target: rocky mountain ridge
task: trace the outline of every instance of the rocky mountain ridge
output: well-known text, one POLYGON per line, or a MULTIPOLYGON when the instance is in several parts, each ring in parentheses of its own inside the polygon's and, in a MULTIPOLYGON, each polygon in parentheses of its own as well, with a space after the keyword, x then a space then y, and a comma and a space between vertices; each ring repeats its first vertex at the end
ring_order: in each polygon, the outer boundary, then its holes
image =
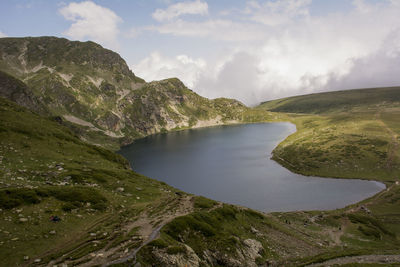
MULTIPOLYGON (((134 138, 169 130, 240 122, 247 107, 237 101, 223 98, 212 100, 197 95, 176 78, 147 83, 142 79, 136 76, 128 67, 125 61, 115 52, 105 49, 93 42, 80 42, 54 37, 28 37, 26 38, 0 38, 0 71, 13 77, 20 80, 25 84, 24 88, 35 100, 38 106, 44 107, 48 115, 62 117, 68 124, 72 123, 73 127, 80 136, 92 143, 101 143, 102 138, 115 139, 122 144, 130 143, 134 138)), ((12 100, 9 92, 2 95, 12 100)), ((21 104, 32 109, 32 105, 21 104)))

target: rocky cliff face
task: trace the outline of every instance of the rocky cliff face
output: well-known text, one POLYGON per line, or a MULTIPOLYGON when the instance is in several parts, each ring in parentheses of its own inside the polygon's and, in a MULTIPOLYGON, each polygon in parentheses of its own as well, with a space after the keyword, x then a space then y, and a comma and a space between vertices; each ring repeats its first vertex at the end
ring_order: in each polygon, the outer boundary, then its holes
POLYGON ((0 71, 0 96, 11 100, 22 106, 28 107, 30 109, 38 113, 45 114, 48 112, 44 106, 37 99, 33 94, 31 89, 29 88, 21 81, 4 72, 0 71))
POLYGON ((35 103, 24 103, 16 94, 4 96, 29 108, 33 109, 37 106, 44 106, 50 115, 63 117, 67 121, 71 122, 80 133, 84 130, 89 141, 96 142, 94 136, 102 135, 108 137, 121 139, 123 143, 129 143, 132 139, 149 134, 175 129, 190 127, 198 127, 240 121, 243 113, 247 108, 238 101, 226 99, 209 100, 198 95, 187 88, 177 79, 170 79, 157 82, 146 83, 130 71, 125 61, 116 53, 106 49, 93 42, 78 42, 56 37, 37 37, 33 38, 0 38, 0 70, 22 81, 35 103))
POLYGON ((232 122, 242 121, 242 112, 247 108, 242 104, 236 100, 222 99, 210 100, 206 98, 202 97, 185 87, 183 83, 175 78, 170 79, 148 83, 139 89, 126 96, 120 103, 119 108, 122 112, 120 114, 123 123, 134 126, 132 128, 141 133, 149 134, 176 129, 222 124, 232 122))

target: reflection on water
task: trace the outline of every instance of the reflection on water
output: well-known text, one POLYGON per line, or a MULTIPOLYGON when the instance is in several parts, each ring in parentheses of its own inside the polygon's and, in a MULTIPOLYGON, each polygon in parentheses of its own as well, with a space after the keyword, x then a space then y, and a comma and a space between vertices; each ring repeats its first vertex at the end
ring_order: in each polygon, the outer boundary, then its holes
POLYGON ((216 127, 190 130, 154 135, 138 140, 133 144, 123 148, 120 153, 129 160, 133 169, 139 173, 165 182, 175 187, 187 192, 234 204, 245 206, 262 211, 282 211, 328 209, 340 208, 371 196, 383 189, 383 184, 371 181, 334 179, 326 178, 307 177, 293 173, 289 171, 270 159, 272 150, 288 135, 295 132, 295 125, 288 123, 267 123, 216 127))

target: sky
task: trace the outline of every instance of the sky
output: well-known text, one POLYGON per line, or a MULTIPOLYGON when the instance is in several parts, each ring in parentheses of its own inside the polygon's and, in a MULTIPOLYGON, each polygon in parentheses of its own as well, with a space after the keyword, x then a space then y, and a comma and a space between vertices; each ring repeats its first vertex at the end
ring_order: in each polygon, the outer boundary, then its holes
POLYGON ((178 77, 191 89, 203 96, 211 98, 224 97, 235 98, 248 105, 255 105, 263 101, 284 97, 325 91, 400 85, 400 0, 212 0, 116 0, 68 1, 46 0, 2 0, 0 4, 0 37, 54 36, 83 41, 91 40, 119 53, 136 75, 150 81, 178 77))

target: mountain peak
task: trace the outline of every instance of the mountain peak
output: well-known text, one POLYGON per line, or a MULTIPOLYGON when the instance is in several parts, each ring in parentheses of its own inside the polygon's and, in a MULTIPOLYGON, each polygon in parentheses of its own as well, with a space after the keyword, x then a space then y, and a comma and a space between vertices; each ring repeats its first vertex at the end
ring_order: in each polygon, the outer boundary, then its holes
POLYGON ((224 99, 210 100, 200 96, 188 88, 177 77, 148 83, 134 75, 120 55, 93 42, 70 41, 64 38, 46 37, 6 38, 0 39, 0 70, 15 77, 17 86, 11 87, 24 93, 18 95, 17 99, 13 98, 11 92, 4 96, 32 109, 32 105, 43 106, 49 111, 50 115, 62 118, 84 139, 96 144, 107 138, 115 138, 125 144, 138 137, 159 132, 190 127, 200 127, 204 125, 232 123, 240 121, 245 110, 245 106, 232 100, 224 99), (32 104, 34 99, 36 104, 32 104))

